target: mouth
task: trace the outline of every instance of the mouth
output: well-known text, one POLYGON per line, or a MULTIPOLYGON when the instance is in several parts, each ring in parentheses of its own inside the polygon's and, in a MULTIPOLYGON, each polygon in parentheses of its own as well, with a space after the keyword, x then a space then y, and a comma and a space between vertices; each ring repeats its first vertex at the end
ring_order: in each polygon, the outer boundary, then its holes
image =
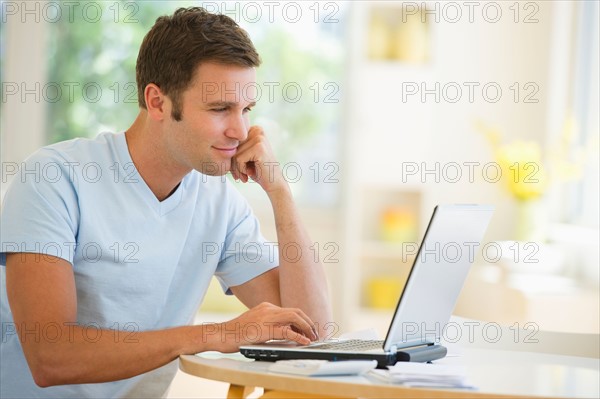
POLYGON ((235 147, 212 147, 220 153, 227 156, 234 156, 237 151, 237 146, 235 147))

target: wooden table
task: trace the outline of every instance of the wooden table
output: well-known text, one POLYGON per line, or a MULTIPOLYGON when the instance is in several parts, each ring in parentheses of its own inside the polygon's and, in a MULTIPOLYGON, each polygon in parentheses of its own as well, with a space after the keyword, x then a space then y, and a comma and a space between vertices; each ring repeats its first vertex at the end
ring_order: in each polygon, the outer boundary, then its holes
POLYGON ((272 373, 267 370, 270 363, 257 361, 247 361, 228 358, 204 358, 200 356, 185 355, 180 357, 180 369, 186 373, 200 377, 230 383, 228 398, 244 398, 257 387, 265 388, 264 398, 408 398, 475 398, 554 397, 600 397, 600 359, 591 358, 560 356, 536 353, 464 348, 459 356, 450 356, 437 362, 448 364, 463 364, 467 370, 468 379, 479 389, 473 390, 411 388, 384 382, 371 376, 305 377, 272 373))

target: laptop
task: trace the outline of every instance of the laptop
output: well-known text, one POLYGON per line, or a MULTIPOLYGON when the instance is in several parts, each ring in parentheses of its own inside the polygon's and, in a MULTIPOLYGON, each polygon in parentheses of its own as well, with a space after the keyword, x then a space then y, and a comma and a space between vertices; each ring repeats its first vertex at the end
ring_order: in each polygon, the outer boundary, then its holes
POLYGON ((335 339, 313 343, 303 346, 290 341, 272 341, 262 344, 240 346, 240 351, 244 356, 258 360, 274 361, 286 359, 321 359, 333 361, 346 360, 377 360, 379 369, 400 361, 430 361, 446 356, 446 348, 439 344, 445 326, 448 322, 470 268, 494 211, 494 206, 471 204, 453 204, 451 205, 439 205, 435 207, 392 318, 385 340, 345 340, 335 339))

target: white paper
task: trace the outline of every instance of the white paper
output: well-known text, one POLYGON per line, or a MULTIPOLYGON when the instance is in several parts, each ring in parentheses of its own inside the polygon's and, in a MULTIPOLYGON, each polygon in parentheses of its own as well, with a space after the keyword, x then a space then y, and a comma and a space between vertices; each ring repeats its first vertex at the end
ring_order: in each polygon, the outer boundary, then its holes
POLYGON ((310 376, 350 375, 359 375, 373 369, 377 366, 377 361, 373 360, 359 360, 337 361, 333 362, 323 360, 298 359, 294 360, 280 360, 269 366, 268 370, 272 372, 310 376))
POLYGON ((473 389, 466 376, 466 370, 461 365, 446 365, 410 362, 399 362, 392 366, 388 366, 388 370, 372 370, 369 374, 385 381, 415 387, 446 388, 462 388, 473 389))

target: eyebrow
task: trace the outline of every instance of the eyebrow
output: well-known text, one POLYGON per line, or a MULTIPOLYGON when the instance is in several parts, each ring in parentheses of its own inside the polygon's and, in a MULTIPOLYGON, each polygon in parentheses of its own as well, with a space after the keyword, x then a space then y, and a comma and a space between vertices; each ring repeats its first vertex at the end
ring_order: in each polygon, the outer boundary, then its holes
MULTIPOLYGON (((214 101, 216 102, 211 102, 207 103, 207 106, 212 107, 234 107, 238 105, 240 103, 229 101, 214 101)), ((254 101, 250 103, 245 107, 253 107, 256 105, 256 101, 254 101)))

